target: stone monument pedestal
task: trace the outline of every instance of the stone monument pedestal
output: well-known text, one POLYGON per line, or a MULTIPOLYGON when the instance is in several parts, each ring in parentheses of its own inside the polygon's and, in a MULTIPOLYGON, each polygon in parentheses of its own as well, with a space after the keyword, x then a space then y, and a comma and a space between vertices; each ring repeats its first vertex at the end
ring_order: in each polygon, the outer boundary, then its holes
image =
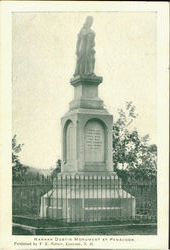
POLYGON ((109 221, 127 219, 131 219, 135 217, 135 198, 128 193, 123 190, 121 185, 121 181, 115 174, 97 175, 90 173, 85 175, 83 174, 76 175, 72 174, 60 174, 56 179, 52 190, 51 190, 42 197, 41 202, 41 208, 40 215, 42 218, 46 218, 60 220, 68 223, 83 222, 92 222, 109 221))
POLYGON ((71 80, 71 83, 74 87, 74 100, 70 103, 70 107, 69 112, 64 115, 61 120, 62 126, 62 135, 63 139, 62 144, 62 157, 63 161, 62 166, 62 173, 72 173, 76 174, 89 172, 100 173, 113 172, 112 153, 112 130, 113 118, 103 106, 103 102, 98 96, 98 86, 102 81, 102 77, 92 76, 94 77, 78 77, 71 80))

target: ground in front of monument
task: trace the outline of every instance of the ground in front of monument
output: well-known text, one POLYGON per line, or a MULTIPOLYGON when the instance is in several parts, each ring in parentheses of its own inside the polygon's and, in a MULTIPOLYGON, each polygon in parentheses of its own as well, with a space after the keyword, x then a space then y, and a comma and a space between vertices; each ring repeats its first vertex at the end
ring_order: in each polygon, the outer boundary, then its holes
POLYGON ((13 228, 13 235, 34 235, 32 234, 41 235, 91 235, 156 235, 157 233, 157 226, 154 224, 148 224, 144 225, 140 224, 134 225, 136 224, 124 225, 121 224, 117 225, 111 225, 107 226, 107 225, 95 227, 89 226, 91 225, 84 227, 74 227, 62 228, 62 227, 55 229, 55 228, 50 230, 46 229, 42 230, 31 230, 30 228, 26 227, 25 228, 20 226, 14 225, 13 228))

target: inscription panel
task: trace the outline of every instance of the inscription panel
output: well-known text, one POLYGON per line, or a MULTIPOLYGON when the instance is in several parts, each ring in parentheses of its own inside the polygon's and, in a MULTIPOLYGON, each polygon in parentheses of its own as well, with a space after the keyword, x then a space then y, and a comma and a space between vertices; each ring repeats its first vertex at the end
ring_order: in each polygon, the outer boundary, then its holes
POLYGON ((104 129, 100 122, 91 120, 93 121, 91 121, 88 122, 85 128, 85 161, 88 162, 104 162, 104 129))

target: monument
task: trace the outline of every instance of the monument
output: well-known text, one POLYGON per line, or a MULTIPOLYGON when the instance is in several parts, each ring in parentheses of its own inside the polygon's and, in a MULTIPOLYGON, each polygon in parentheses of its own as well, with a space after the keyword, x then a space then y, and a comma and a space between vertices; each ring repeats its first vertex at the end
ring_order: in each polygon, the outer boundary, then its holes
POLYGON ((84 221, 97 221, 108 220, 119 217, 135 217, 135 198, 131 195, 123 190, 121 185, 121 181, 113 171, 112 152, 112 137, 113 117, 104 107, 103 102, 98 96, 98 87, 103 81, 102 76, 96 76, 94 72, 95 62, 95 33, 91 28, 93 21, 92 17, 88 16, 82 28, 79 33, 76 48, 76 52, 77 58, 75 71, 73 77, 70 82, 74 89, 74 98, 69 105, 69 111, 61 118, 62 130, 62 161, 61 172, 56 178, 52 189, 41 198, 40 216, 44 218, 66 219, 67 222, 84 221))

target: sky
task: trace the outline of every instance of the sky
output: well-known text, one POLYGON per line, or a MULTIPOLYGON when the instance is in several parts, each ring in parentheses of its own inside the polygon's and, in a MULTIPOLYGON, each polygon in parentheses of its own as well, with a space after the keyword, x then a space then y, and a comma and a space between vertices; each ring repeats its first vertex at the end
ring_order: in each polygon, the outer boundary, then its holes
POLYGON ((84 22, 87 15, 92 15, 94 19, 92 28, 96 34, 95 42, 96 58, 95 71, 96 75, 103 77, 103 83, 99 85, 99 97, 104 100, 105 107, 113 116, 115 120, 117 116, 117 109, 124 107, 126 101, 132 101, 136 108, 138 116, 134 123, 141 136, 148 134, 150 135, 150 143, 157 143, 157 92, 156 69, 157 60, 156 51, 156 16, 155 12, 62 12, 38 13, 13 13, 12 24, 12 86, 12 94, 13 135, 17 133, 17 142, 24 144, 20 157, 21 162, 27 165, 38 168, 47 168, 54 167, 58 158, 61 158, 61 126, 60 122, 61 118, 69 109, 69 103, 73 98, 74 90, 69 82, 73 75, 75 68, 76 58, 75 51, 77 36, 84 22))

